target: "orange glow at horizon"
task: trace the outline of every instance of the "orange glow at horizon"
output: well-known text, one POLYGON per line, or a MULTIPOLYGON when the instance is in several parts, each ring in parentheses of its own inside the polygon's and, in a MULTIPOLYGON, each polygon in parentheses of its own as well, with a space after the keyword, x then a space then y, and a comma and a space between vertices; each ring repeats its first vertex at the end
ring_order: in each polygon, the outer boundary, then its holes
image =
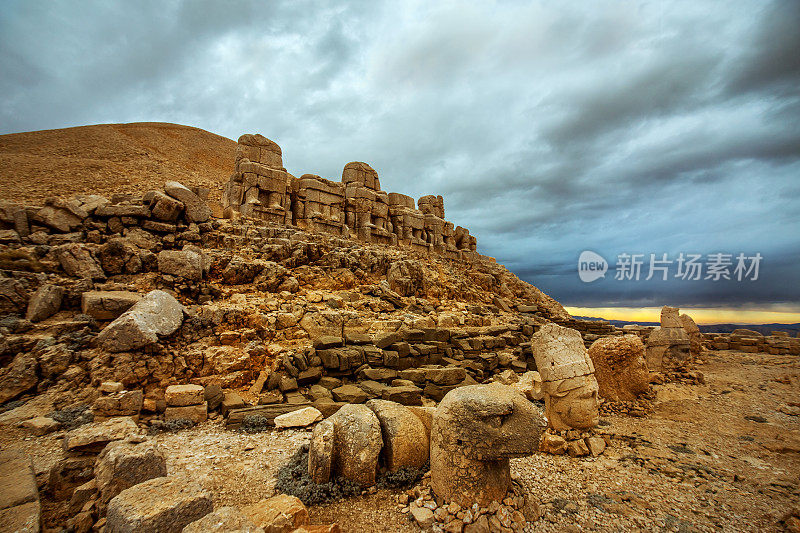
MULTIPOLYGON (((714 308, 680 308, 680 312, 690 315, 697 324, 722 324, 726 323, 739 324, 763 324, 774 323, 787 324, 800 323, 800 308, 786 308, 760 309, 714 308)), ((573 316, 580 316, 601 318, 609 320, 621 320, 635 322, 659 322, 661 307, 636 308, 632 307, 564 307, 573 316)))

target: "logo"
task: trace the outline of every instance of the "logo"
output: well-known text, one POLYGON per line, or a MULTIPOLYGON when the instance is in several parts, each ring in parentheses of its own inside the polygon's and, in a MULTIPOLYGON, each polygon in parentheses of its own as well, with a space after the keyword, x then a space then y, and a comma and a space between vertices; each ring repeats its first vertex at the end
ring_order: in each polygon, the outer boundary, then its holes
POLYGON ((596 253, 588 250, 581 253, 578 260, 578 274, 581 281, 587 283, 592 282, 600 278, 604 277, 608 269, 608 263, 603 257, 596 253))

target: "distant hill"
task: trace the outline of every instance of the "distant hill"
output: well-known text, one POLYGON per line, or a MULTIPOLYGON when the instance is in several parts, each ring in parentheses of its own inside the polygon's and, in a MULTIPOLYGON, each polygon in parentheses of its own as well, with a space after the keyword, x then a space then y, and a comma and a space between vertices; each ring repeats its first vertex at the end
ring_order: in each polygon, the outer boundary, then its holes
POLYGON ((166 180, 177 180, 188 186, 201 186, 211 189, 211 199, 220 200, 222 188, 233 171, 236 141, 194 127, 165 123, 130 123, 97 125, 0 135, 0 198, 4 200, 37 205, 50 196, 70 196, 83 193, 92 193, 107 196, 121 192, 143 193, 150 188, 160 188, 166 180))
MULTIPOLYGON (((748 329, 756 331, 765 335, 769 335, 773 331, 783 331, 789 333, 790 336, 795 337, 800 333, 800 323, 786 324, 770 323, 772 324, 722 324, 698 325, 699 329, 703 332, 709 333, 713 332, 720 333, 729 333, 736 329, 748 329)), ((642 326, 660 326, 659 322, 638 322, 615 320, 610 320, 594 317, 580 317, 576 316, 577 319, 607 322, 619 328, 629 324, 636 324, 642 326)))

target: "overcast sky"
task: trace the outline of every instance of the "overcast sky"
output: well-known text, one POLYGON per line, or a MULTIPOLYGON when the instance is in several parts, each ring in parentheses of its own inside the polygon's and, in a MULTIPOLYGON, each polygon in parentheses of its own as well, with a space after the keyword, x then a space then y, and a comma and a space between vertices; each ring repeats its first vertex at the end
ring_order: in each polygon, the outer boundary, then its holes
POLYGON ((243 133, 260 132, 282 146, 286 168, 296 176, 309 172, 338 180, 347 161, 366 160, 379 172, 383 189, 412 195, 443 194, 447 218, 478 236, 479 248, 568 306, 673 305, 685 306, 800 304, 800 7, 799 1, 573 2, 375 2, 276 2, 188 1, 0 1, 0 134, 111 122, 165 121, 196 126, 235 139, 243 133), (619 253, 645 253, 644 278, 650 253, 675 259, 679 253, 762 254, 758 281, 675 280, 676 264, 671 264, 670 281, 616 281, 613 275, 619 253), (590 284, 579 281, 576 260, 583 249, 598 252, 610 262, 607 276, 590 284))

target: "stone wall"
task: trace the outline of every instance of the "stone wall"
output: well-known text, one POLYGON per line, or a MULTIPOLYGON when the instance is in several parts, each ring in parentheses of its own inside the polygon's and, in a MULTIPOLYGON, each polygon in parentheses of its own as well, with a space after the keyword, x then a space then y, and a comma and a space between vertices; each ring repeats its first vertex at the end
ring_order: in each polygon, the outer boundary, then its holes
POLYGON ((703 333, 703 345, 710 350, 735 350, 750 353, 767 353, 775 355, 800 355, 800 339, 791 337, 785 332, 773 332, 773 335, 765 336, 755 331, 743 329, 739 329, 731 333, 703 333))
POLYGON ((288 173, 282 165, 281 149, 276 143, 260 135, 247 134, 239 138, 234 172, 223 193, 224 217, 229 218, 242 216, 259 220, 272 225, 297 227, 311 231, 355 238, 363 242, 411 247, 423 251, 431 251, 457 259, 473 259, 476 255, 476 239, 467 229, 444 220, 444 199, 440 196, 428 195, 420 198, 417 203, 410 196, 381 190, 379 176, 371 166, 362 162, 351 162, 344 166, 341 182, 334 182, 313 174, 305 174, 297 178, 288 173))

